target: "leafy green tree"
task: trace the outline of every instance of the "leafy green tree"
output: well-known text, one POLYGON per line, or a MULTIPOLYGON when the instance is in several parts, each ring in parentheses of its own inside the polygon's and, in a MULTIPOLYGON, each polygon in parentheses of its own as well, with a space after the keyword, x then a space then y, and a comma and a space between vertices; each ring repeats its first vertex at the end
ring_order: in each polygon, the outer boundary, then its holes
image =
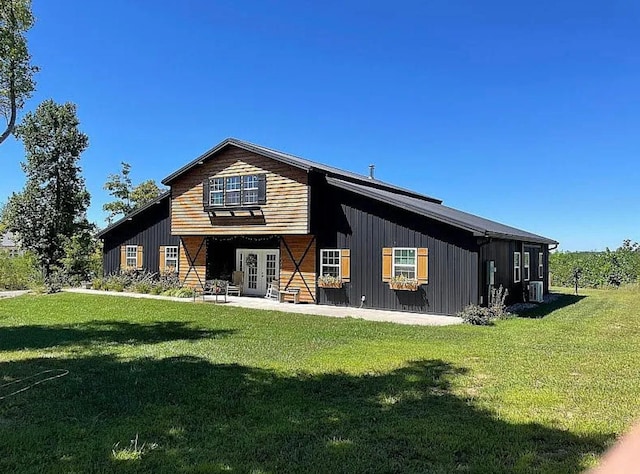
POLYGON ((16 233, 23 247, 34 252, 47 277, 55 266, 59 266, 64 255, 64 246, 76 234, 91 228, 85 214, 91 200, 78 164, 81 153, 88 147, 88 137, 80 131, 75 104, 69 103, 60 105, 51 100, 47 100, 38 106, 35 112, 26 115, 21 125, 16 128, 16 136, 23 141, 27 160, 21 164, 27 179, 24 189, 19 193, 14 193, 10 198, 5 211, 5 219, 8 229, 16 233))
POLYGON ((28 50, 25 34, 33 25, 34 20, 31 10, 31 0, 0 0, 0 111, 5 117, 7 124, 5 129, 0 136, 0 144, 6 140, 14 130, 18 112, 35 89, 34 75, 38 69, 31 64, 31 57, 28 50))
POLYGON ((102 264, 101 243, 95 236, 95 226, 91 226, 86 228, 81 229, 68 239, 64 246, 64 256, 62 259, 63 268, 68 276, 79 281, 88 280, 94 277, 102 274, 102 264))
POLYGON ((116 199, 103 205, 103 210, 109 212, 107 220, 110 224, 116 216, 121 215, 123 216, 151 201, 161 194, 164 191, 156 184, 154 180, 148 180, 134 186, 130 177, 131 165, 125 162, 121 162, 122 168, 120 174, 110 174, 103 188, 116 199))

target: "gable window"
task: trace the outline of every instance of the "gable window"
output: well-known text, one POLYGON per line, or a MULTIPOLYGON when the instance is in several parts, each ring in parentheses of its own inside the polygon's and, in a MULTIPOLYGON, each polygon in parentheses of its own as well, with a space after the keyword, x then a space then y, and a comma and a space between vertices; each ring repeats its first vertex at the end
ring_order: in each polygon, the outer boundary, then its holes
POLYGON ((417 252, 417 248, 393 248, 393 259, 392 276, 394 277, 403 276, 408 279, 416 279, 417 264, 417 260, 416 256, 417 252))
POLYGON ((165 254, 165 269, 168 271, 172 271, 174 272, 178 270, 178 246, 166 246, 164 256, 165 254))
POLYGON ((332 276, 336 278, 340 278, 340 256, 341 252, 340 249, 321 249, 321 262, 320 276, 332 276))
POLYGON ((544 259, 543 261, 544 256, 543 252, 539 252, 538 267, 538 276, 541 280, 544 276, 544 259))
POLYGON ((514 270, 513 277, 514 283, 517 283, 521 281, 521 256, 520 252, 514 252, 514 270))
POLYGON ((126 245, 126 259, 125 263, 127 268, 136 268, 137 266, 138 254, 138 250, 136 245, 126 245))
POLYGON ((242 204, 258 204, 258 175, 248 175, 242 177, 242 204))
POLYGON ((224 194, 224 202, 225 206, 235 206, 240 205, 241 199, 241 176, 234 176, 226 178, 224 194))
POLYGON ((247 205, 257 205, 266 203, 266 174, 252 174, 250 175, 237 175, 225 177, 221 177, 209 178, 204 181, 203 186, 204 195, 203 200, 204 207, 239 207, 247 205))
POLYGON ((525 251, 524 256, 524 281, 529 281, 530 279, 530 253, 525 251))
POLYGON ((209 204, 213 206, 220 206, 224 205, 224 178, 214 178, 210 180, 210 187, 209 204))

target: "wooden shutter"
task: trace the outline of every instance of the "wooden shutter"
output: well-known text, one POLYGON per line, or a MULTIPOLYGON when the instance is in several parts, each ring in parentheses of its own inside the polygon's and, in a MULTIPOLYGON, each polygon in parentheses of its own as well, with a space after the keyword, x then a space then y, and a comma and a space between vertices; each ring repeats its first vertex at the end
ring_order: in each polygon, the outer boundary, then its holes
POLYGON ((350 282, 350 249, 341 249, 340 254, 340 261, 341 269, 340 267, 341 278, 343 282, 350 282))
POLYGON ((420 284, 424 284, 428 283, 428 248, 417 248, 417 279, 420 284))
POLYGON ((203 182, 203 207, 207 209, 210 205, 209 197, 210 191, 209 193, 210 187, 210 182, 209 178, 206 178, 203 182))
POLYGON ((137 248, 137 269, 142 269, 143 267, 143 247, 140 245, 138 245, 137 248))
POLYGON ((126 270, 126 245, 122 245, 120 249, 120 271, 122 271, 126 270))
POLYGON ((160 246, 159 249, 159 271, 161 274, 165 272, 166 268, 165 267, 165 246, 160 246))
POLYGON ((382 281, 387 282, 391 281, 392 275, 393 251, 392 248, 382 248, 382 281))
POLYGON ((265 174, 261 174, 257 176, 258 184, 258 204, 266 204, 266 176, 265 174))

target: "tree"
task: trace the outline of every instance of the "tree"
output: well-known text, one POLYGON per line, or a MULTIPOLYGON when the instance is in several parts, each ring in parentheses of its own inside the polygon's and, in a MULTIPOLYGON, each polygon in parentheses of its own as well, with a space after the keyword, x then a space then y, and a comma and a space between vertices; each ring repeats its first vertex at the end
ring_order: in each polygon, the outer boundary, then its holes
POLYGON ((107 220, 110 224, 116 215, 125 215, 151 201, 161 194, 164 191, 156 184, 154 180, 147 180, 135 186, 133 186, 130 176, 131 165, 125 162, 121 162, 122 169, 119 174, 113 174, 109 175, 104 187, 116 200, 103 205, 103 210, 109 212, 107 220))
POLYGON ((53 267, 59 266, 64 255, 64 248, 75 234, 90 228, 85 214, 91 200, 78 164, 81 153, 88 147, 88 137, 78 129, 79 124, 75 105, 71 103, 60 105, 51 100, 47 100, 38 106, 35 112, 26 115, 21 125, 16 128, 16 136, 23 141, 27 160, 21 164, 27 178, 25 188, 19 193, 15 193, 10 197, 4 217, 9 229, 17 234, 23 248, 34 251, 47 277, 53 267))
POLYGON ((68 276, 79 281, 85 281, 102 274, 102 260, 101 243, 95 236, 95 226, 91 226, 80 230, 64 243, 64 256, 62 259, 63 268, 68 276))
POLYGON ((119 214, 125 215, 132 211, 131 197, 132 185, 131 177, 129 177, 131 166, 125 162, 121 162, 122 169, 120 174, 110 174, 103 188, 108 191, 116 200, 103 205, 103 210, 109 212, 108 221, 112 221, 113 217, 119 214))
POLYGON ((0 111, 5 117, 7 124, 5 129, 0 136, 0 144, 6 140, 14 131, 18 112, 35 89, 35 83, 33 77, 39 68, 31 65, 31 57, 28 50, 25 34, 32 26, 34 21, 32 13, 30 0, 0 0, 0 111))

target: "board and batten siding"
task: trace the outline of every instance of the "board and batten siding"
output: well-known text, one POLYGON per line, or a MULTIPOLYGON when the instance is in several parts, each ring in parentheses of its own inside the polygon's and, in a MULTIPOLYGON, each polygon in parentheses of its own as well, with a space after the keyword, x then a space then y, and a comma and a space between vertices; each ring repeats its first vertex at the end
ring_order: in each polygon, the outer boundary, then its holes
POLYGON ((318 288, 318 303, 359 307, 363 295, 365 298, 364 307, 414 312, 453 315, 469 304, 478 302, 478 250, 477 239, 467 232, 431 219, 420 217, 406 211, 328 185, 315 176, 312 181, 312 201, 311 230, 317 237, 318 259, 320 249, 329 248, 350 249, 350 280, 340 289, 330 289, 318 288), (382 277, 382 252, 385 247, 428 248, 428 284, 421 285, 418 291, 407 291, 391 290, 382 277))
POLYGON ((545 294, 549 292, 548 277, 548 245, 544 244, 525 243, 520 241, 497 239, 491 239, 480 244, 480 261, 481 267, 480 278, 481 294, 483 298, 483 303, 486 304, 489 296, 486 264, 493 259, 495 265, 494 282, 495 289, 501 286, 509 291, 506 304, 520 302, 527 297, 526 290, 527 281, 524 281, 524 252, 530 252, 530 281, 543 281, 543 289, 545 294), (521 252, 520 282, 514 282, 514 252, 521 252), (539 252, 543 252, 543 279, 538 278, 539 252))
POLYGON ((144 248, 142 269, 152 272, 159 272, 159 252, 160 246, 179 246, 179 237, 171 235, 170 224, 170 200, 168 196, 134 217, 129 221, 124 222, 103 236, 104 247, 103 252, 103 269, 104 275, 119 273, 121 266, 121 253, 120 249, 122 245, 140 245, 144 248))
POLYGON ((230 145, 217 154, 178 178, 171 184, 172 200, 172 212, 171 232, 176 235, 265 235, 288 234, 307 234, 309 229, 309 192, 307 172, 291 166, 230 145), (213 177, 223 177, 250 174, 266 174, 266 201, 252 217, 247 213, 232 216, 222 208, 218 211, 208 212, 203 209, 203 180, 213 177))

